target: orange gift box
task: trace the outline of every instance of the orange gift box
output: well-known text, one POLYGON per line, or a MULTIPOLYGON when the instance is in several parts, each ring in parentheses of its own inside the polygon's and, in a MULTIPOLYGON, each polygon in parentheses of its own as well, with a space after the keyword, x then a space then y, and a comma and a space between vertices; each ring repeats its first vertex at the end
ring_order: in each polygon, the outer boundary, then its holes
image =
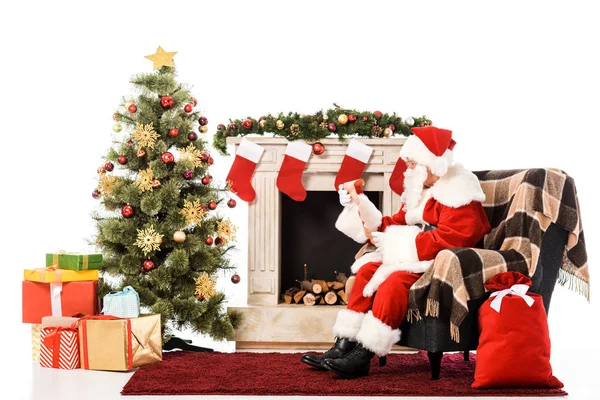
POLYGON ((22 281, 22 319, 24 323, 41 324, 42 317, 51 315, 58 316, 73 316, 79 314, 92 315, 98 313, 98 300, 97 295, 98 285, 98 281, 65 282, 59 283, 43 283, 27 281, 22 281))

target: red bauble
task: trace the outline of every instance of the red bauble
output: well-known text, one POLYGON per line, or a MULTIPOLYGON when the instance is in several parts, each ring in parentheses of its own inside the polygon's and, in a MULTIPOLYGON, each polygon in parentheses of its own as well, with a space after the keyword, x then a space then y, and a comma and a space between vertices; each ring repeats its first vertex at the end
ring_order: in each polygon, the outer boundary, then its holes
POLYGON ((265 120, 265 118, 266 117, 262 116, 259 118, 259 122, 265 120))
POLYGON ((171 96, 162 96, 160 100, 160 103, 163 109, 169 109, 173 107, 174 103, 174 101, 171 96))
POLYGON ((198 139, 198 135, 194 132, 193 131, 188 134, 188 140, 193 141, 194 141, 198 139))
POLYGON ((312 145, 312 150, 313 154, 318 155, 324 154, 323 153, 325 149, 324 145, 319 142, 317 142, 312 145))
POLYGON ((248 119, 247 119, 242 122, 242 127, 246 129, 251 129, 253 124, 252 120, 248 119))
POLYGON ((356 117, 354 114, 349 114, 348 117, 348 121, 351 122, 355 122, 357 118, 356 117))
POLYGON ((335 132, 337 130, 337 126, 333 123, 329 123, 328 126, 328 130, 332 132, 335 132))
POLYGON ((363 121, 367 121, 368 119, 368 117, 367 116, 363 116, 362 119, 363 121))
POLYGON ((232 199, 231 199, 227 202, 227 206, 230 208, 234 208, 237 204, 236 200, 232 199))
POLYGON ((374 111, 373 114, 374 117, 378 119, 379 118, 382 116, 382 112, 380 111, 374 111))
POLYGON ((99 190, 95 189, 92 193, 92 196, 94 199, 98 199, 100 196, 101 192, 99 190))
POLYGON ((127 218, 131 218, 134 214, 134 210, 132 206, 128 205, 127 205, 123 207, 121 211, 123 217, 127 218))
POLYGON ((208 204, 208 208, 211 210, 215 210, 217 207, 217 203, 213 201, 212 201, 208 204))
POLYGON ((114 164, 110 162, 107 162, 104 166, 104 168, 105 170, 110 172, 111 171, 114 169, 114 164))
POLYGON ((231 277, 231 282, 235 284, 238 284, 241 280, 241 278, 237 273, 235 274, 231 277))
POLYGON ((193 178, 193 172, 191 170, 187 170, 183 173, 184 179, 189 180, 193 178))
POLYGON ((187 104, 184 106, 184 110, 187 114, 188 113, 192 112, 193 108, 191 104, 187 104))
POLYGON ((397 131, 396 130, 396 128, 394 124, 391 124, 387 127, 393 132, 397 131))
POLYGON ((202 184, 206 185, 210 184, 211 180, 209 177, 206 176, 201 179, 202 184))
POLYGON ((169 132, 169 135, 172 137, 177 137, 179 132, 177 128, 171 128, 169 132))
POLYGON ((209 154, 205 152, 202 152, 200 157, 202 162, 207 162, 209 157, 209 154))
POLYGON ((137 106, 134 104, 130 104, 128 107, 128 111, 131 113, 135 113, 137 110, 137 106))
POLYGON ((127 146, 133 146, 134 142, 132 140, 128 140, 126 143, 127 146))
POLYGON ((224 124, 220 124, 217 126, 217 130, 220 131, 221 131, 225 130, 225 126, 224 124))
POLYGON ((146 259, 148 260, 144 260, 142 264, 143 269, 145 272, 149 272, 155 268, 155 264, 152 260, 146 259))
POLYGON ((214 242, 216 246, 219 246, 223 244, 223 239, 219 237, 217 237, 214 242))
POLYGON ((210 165, 214 164, 214 160, 210 155, 207 160, 208 164, 210 165))
POLYGON ((198 121, 201 126, 203 126, 207 125, 208 121, 206 117, 202 116, 201 116, 198 121))
POLYGON ((127 164, 128 160, 126 156, 122 155, 121 154, 118 158, 118 160, 119 164, 123 165, 127 164))
POLYGON ((235 123, 231 123, 229 126, 229 130, 233 131, 237 129, 237 125, 235 123))
POLYGON ((205 240, 205 243, 210 246, 213 245, 214 241, 215 240, 211 237, 207 237, 205 240))
POLYGON ((168 152, 164 152, 161 156, 161 160, 165 163, 168 164, 173 162, 174 161, 174 157, 172 153, 168 152))
POLYGON ((196 99, 195 98, 191 98, 191 102, 192 102, 194 107, 197 106, 198 103, 196 99))

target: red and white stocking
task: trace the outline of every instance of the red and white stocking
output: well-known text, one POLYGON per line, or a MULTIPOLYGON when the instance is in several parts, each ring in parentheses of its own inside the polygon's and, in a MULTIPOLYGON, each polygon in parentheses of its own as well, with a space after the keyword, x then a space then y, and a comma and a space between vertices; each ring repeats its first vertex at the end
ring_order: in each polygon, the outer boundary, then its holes
POLYGON ((276 183, 279 190, 287 195, 294 200, 299 202, 304 201, 307 195, 301 181, 303 171, 306 163, 310 157, 312 150, 311 146, 303 142, 295 141, 289 143, 286 148, 285 156, 278 175, 276 183))
POLYGON ((256 195, 255 191, 251 183, 251 179, 255 169, 264 151, 263 147, 243 138, 237 150, 234 161, 226 179, 230 183, 231 191, 237 195, 241 199, 247 202, 251 202, 255 199, 256 195))
POLYGON ((349 181, 355 180, 360 178, 372 153, 373 149, 367 145, 360 142, 358 140, 352 139, 347 148, 341 167, 336 176, 334 185, 335 191, 339 190, 339 185, 349 181))

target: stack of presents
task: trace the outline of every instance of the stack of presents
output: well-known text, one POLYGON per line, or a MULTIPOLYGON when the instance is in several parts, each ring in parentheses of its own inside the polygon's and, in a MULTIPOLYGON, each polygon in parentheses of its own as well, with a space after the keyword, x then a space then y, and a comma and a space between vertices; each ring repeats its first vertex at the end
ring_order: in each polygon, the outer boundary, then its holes
POLYGON ((162 360, 161 314, 140 315, 139 296, 131 286, 126 287, 120 292, 109 293, 100 300, 98 296, 99 270, 102 265, 102 254, 80 254, 59 252, 55 254, 46 254, 46 267, 32 270, 25 270, 22 286, 23 302, 23 323, 32 324, 32 342, 33 358, 45 367, 64 369, 80 368, 94 370, 125 371, 162 360))

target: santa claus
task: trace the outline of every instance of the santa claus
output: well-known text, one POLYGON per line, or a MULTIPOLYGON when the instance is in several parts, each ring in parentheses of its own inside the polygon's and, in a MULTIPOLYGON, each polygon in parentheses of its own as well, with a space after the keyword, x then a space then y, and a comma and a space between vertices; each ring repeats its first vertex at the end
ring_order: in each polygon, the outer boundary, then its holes
POLYGON ((401 209, 392 216, 384 216, 364 194, 358 194, 358 204, 352 201, 350 193, 340 187, 340 202, 344 207, 336 223, 336 228, 359 243, 371 243, 377 249, 360 257, 350 268, 356 276, 346 309, 339 311, 333 329, 336 340, 334 346, 323 354, 304 354, 301 361, 318 369, 329 370, 344 378, 351 378, 368 374, 371 360, 375 354, 384 357, 401 337, 399 327, 407 312, 409 289, 431 265, 438 252, 446 248, 475 246, 491 228, 481 203, 485 198, 477 177, 461 165, 453 162, 453 148, 455 144, 450 130, 429 126, 411 129, 412 134, 403 145, 389 185, 396 191, 401 191, 401 209))

